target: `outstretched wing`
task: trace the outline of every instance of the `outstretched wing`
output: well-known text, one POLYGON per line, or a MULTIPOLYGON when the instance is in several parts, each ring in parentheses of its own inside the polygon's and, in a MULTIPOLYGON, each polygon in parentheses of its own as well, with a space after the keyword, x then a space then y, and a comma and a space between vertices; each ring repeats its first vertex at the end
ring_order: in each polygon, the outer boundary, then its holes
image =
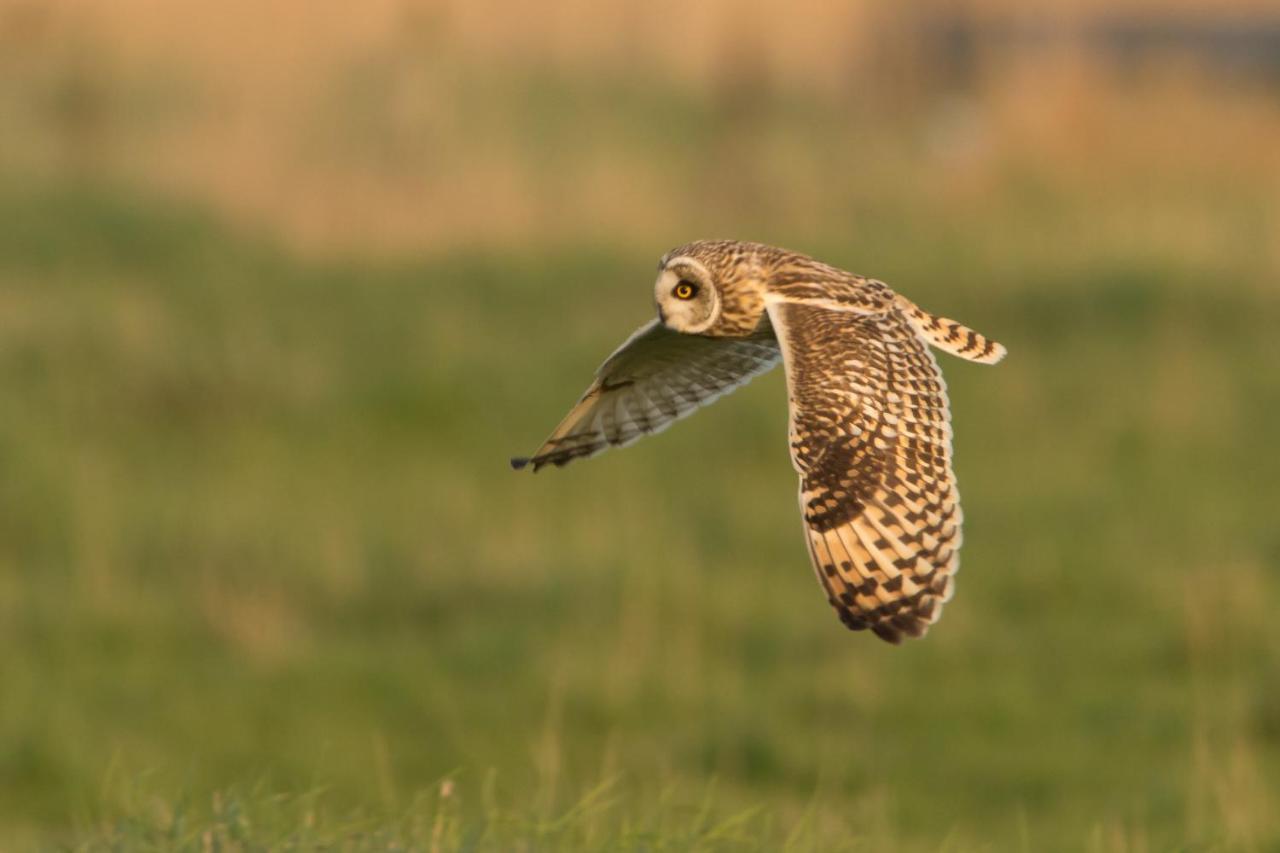
POLYGON ((830 602, 849 629, 870 629, 887 641, 898 643, 904 634, 918 638, 939 617, 942 604, 950 597, 961 538, 961 512, 951 464, 951 426, 945 384, 933 355, 896 302, 880 310, 850 310, 774 295, 767 307, 782 349, 789 391, 791 456, 800 477, 800 500, 810 557, 830 602))
POLYGON ((534 471, 547 464, 561 466, 574 459, 589 457, 612 446, 626 446, 644 435, 657 432, 776 365, 780 357, 778 343, 767 320, 751 336, 740 338, 707 337, 673 332, 656 320, 638 330, 598 368, 594 383, 532 457, 511 459, 516 470, 532 464, 534 471))

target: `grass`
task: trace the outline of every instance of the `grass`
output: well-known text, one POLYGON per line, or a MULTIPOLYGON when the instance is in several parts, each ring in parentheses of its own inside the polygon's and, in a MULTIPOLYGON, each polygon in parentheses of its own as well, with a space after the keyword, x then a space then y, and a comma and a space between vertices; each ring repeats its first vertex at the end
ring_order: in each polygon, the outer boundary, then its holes
POLYGON ((126 814, 103 826, 81 849, 138 849, 177 850, 241 849, 448 850, 563 849, 730 850, 770 844, 774 849, 807 849, 804 826, 784 836, 755 810, 716 820, 712 815, 712 800, 684 809, 663 806, 644 816, 620 810, 620 795, 608 781, 586 792, 562 812, 541 814, 503 808, 496 803, 492 778, 478 792, 483 804, 478 816, 462 819, 457 783, 447 779, 433 792, 416 796, 401 812, 355 812, 336 814, 325 810, 323 791, 299 796, 281 796, 262 786, 243 792, 215 792, 207 803, 168 802, 143 795, 126 814))
POLYGON ((927 641, 894 649, 844 631, 824 603, 804 559, 786 450, 782 378, 772 374, 662 436, 565 470, 517 477, 505 460, 539 441, 614 344, 649 315, 646 279, 659 248, 573 247, 543 254, 447 253, 398 261, 300 259, 188 206, 93 186, 10 182, 0 208, 0 471, 0 847, 100 849, 542 849, 1263 850, 1280 842, 1280 628, 1271 616, 1280 590, 1274 440, 1280 425, 1280 307, 1265 254, 1126 254, 1104 243, 1040 264, 1053 250, 1030 238, 996 261, 976 236, 1036 228, 1044 209, 956 226, 922 216, 912 244, 864 233, 850 243, 807 246, 829 260, 887 278, 926 307, 964 320, 1008 344, 1012 356, 994 370, 947 360, 968 529, 959 594, 927 641))

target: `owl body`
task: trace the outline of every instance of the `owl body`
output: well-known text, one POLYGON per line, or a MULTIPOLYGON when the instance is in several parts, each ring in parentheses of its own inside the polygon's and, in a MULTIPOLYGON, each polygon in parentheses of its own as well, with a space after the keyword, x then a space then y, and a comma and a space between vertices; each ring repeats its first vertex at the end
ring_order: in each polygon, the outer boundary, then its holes
POLYGON ((800 480, 800 504, 809 559, 832 606, 849 629, 868 629, 889 642, 924 634, 951 594, 961 538, 961 514, 951 466, 952 434, 945 386, 929 345, 974 362, 995 363, 1005 355, 1003 346, 954 321, 932 315, 881 283, 776 247, 737 241, 699 241, 674 249, 662 258, 654 290, 658 319, 640 329, 604 363, 585 394, 533 457, 512 459, 515 467, 565 464, 658 431, 782 362, 788 379, 790 454, 800 480))

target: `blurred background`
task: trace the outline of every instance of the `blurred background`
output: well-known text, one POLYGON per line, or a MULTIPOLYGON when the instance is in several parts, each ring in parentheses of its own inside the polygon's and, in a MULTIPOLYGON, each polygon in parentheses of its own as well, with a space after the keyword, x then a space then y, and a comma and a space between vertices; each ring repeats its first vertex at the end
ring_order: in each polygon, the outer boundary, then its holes
POLYGON ((1280 7, 1241 0, 879 3, 412 0, 0 0, 0 849, 244 849, 288 843, 431 849, 1265 850, 1280 845, 1280 486, 1280 7), (669 247, 704 236, 780 243, 872 277, 1007 344, 1011 356, 995 369, 945 359, 968 526, 958 594, 927 640, 894 648, 842 629, 806 564, 786 446, 783 377, 771 374, 658 438, 563 470, 517 477, 505 460, 536 447, 616 344, 650 316, 653 264, 669 247))

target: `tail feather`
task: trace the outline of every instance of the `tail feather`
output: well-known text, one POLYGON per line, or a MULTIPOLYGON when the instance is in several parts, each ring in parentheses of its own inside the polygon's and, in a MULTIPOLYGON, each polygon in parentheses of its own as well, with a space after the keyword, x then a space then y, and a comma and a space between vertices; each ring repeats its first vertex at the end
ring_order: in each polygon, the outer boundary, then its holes
POLYGON ((954 320, 929 313, 904 298, 899 297, 900 306, 914 329, 933 346, 950 354, 969 361, 985 364, 994 364, 1002 360, 1008 351, 1003 345, 954 320))

